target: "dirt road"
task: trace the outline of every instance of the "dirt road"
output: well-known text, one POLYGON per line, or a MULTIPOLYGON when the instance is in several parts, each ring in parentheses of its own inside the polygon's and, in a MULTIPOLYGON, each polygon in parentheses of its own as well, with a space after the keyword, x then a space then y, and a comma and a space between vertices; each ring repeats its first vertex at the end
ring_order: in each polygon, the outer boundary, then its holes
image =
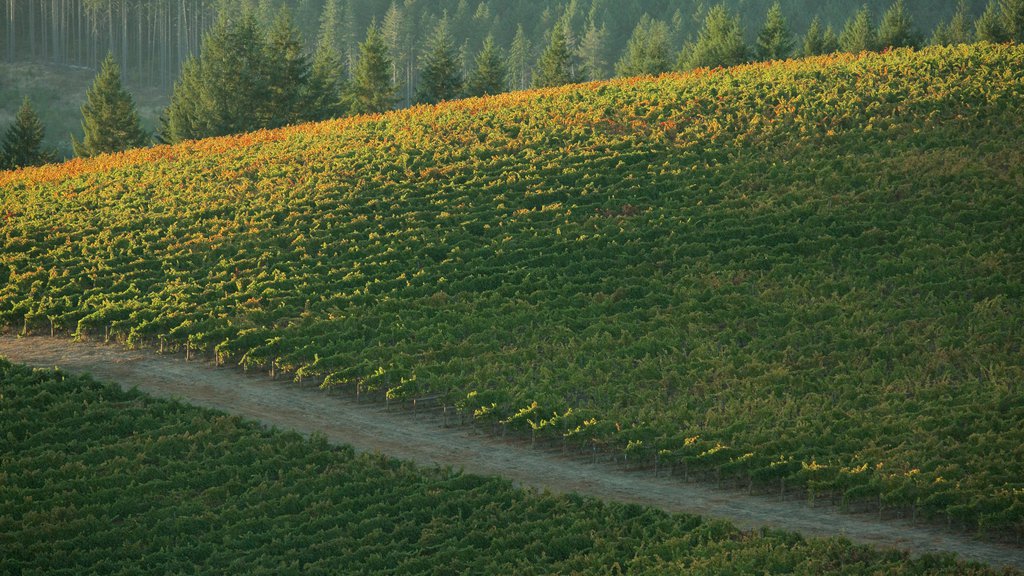
POLYGON ((303 433, 320 432, 333 442, 348 444, 361 451, 379 452, 427 466, 450 465, 476 474, 505 476, 520 485, 559 492, 574 491, 604 499, 643 504, 674 512, 686 512, 728 520, 743 528, 770 526, 813 536, 842 535, 854 541, 884 547, 896 547, 916 553, 954 552, 969 560, 1024 569, 1024 549, 972 540, 965 536, 895 520, 879 521, 874 514, 841 514, 830 508, 813 508, 803 503, 685 483, 678 479, 656 478, 649 472, 624 472, 608 465, 584 463, 477 433, 467 427, 445 428, 434 418, 415 418, 408 414, 386 411, 382 405, 358 404, 349 398, 256 375, 247 375, 234 368, 216 368, 207 364, 111 346, 44 337, 16 338, 0 335, 0 355, 16 362, 45 367, 59 366, 67 372, 88 373, 126 388, 134 387, 158 397, 173 398, 247 417, 283 429, 293 429, 303 433))

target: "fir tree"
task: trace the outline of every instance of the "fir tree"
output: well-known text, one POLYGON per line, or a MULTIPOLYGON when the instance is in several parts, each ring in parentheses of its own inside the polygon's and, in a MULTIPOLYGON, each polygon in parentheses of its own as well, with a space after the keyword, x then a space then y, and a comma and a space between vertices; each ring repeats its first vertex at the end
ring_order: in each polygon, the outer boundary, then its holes
POLYGON ((510 48, 509 57, 509 64, 512 88, 518 90, 522 90, 526 88, 530 85, 530 63, 532 59, 532 49, 531 44, 525 33, 521 24, 517 26, 517 30, 510 48))
POLYGON ((608 77, 608 63, 606 55, 608 32, 605 23, 598 28, 592 16, 589 20, 580 41, 579 54, 584 75, 590 80, 602 80, 608 77))
POLYGON ((832 54, 840 51, 840 44, 838 35, 836 34, 831 25, 829 25, 825 31, 823 39, 823 54, 832 54))
POLYGON ((307 105, 303 102, 304 90, 309 81, 310 65, 304 50, 301 37, 293 22, 288 6, 282 5, 269 32, 265 46, 265 57, 267 99, 263 107, 261 122, 261 127, 275 127, 300 122, 308 112, 307 105))
POLYGON ((840 47, 844 52, 857 53, 875 50, 877 43, 876 36, 870 10, 866 4, 854 15, 848 20, 839 38, 840 47))
POLYGON ((143 146, 147 143, 148 138, 141 126, 132 96, 122 87, 119 67, 110 53, 102 62, 101 68, 86 96, 86 101, 81 108, 84 137, 80 143, 72 137, 72 143, 75 154, 79 156, 91 156, 143 146))
POLYGON ((489 35, 485 40, 481 51, 475 59, 475 67, 469 78, 466 91, 468 96, 477 96, 498 94, 506 90, 508 72, 503 58, 500 49, 496 48, 493 37, 489 35))
POLYGON ((163 143, 174 143, 203 137, 205 131, 199 120, 199 93, 201 81, 200 76, 201 72, 198 61, 190 57, 183 65, 179 78, 175 83, 168 106, 161 115, 157 140, 163 143))
POLYGON ((537 88, 563 85, 572 83, 576 81, 567 29, 568 23, 564 20, 559 20, 551 31, 551 37, 548 45, 540 57, 534 72, 533 86, 537 88))
POLYGON ((359 58, 353 71, 348 94, 352 113, 358 114, 383 112, 392 109, 396 100, 392 72, 392 62, 388 54, 388 49, 382 36, 375 25, 371 24, 364 42, 359 45, 359 58))
POLYGON ((666 23, 651 18, 645 14, 634 29, 622 57, 616 65, 616 73, 620 76, 632 76, 646 74, 654 75, 664 73, 671 69, 672 64, 671 60, 670 35, 668 27, 666 23))
POLYGON ((996 0, 991 0, 984 12, 975 23, 975 35, 978 41, 997 43, 1002 43, 1010 40, 1010 35, 1005 25, 1000 8, 996 0))
POLYGON ((788 58, 791 54, 794 46, 793 36, 789 29, 781 10, 780 2, 775 2, 770 8, 766 16, 766 21, 757 38, 757 57, 762 60, 776 60, 788 58))
POLYGON ((462 62, 455 46, 454 40, 450 32, 447 14, 445 14, 438 23, 428 42, 427 52, 424 61, 421 79, 416 97, 418 102, 431 104, 460 97, 463 87, 462 62))
POLYGON ((13 169, 45 163, 50 160, 50 155, 44 152, 42 148, 42 143, 44 136, 44 127, 32 106, 28 97, 25 97, 12 125, 6 131, 0 144, 0 169, 13 169))
POLYGON ((819 18, 816 15, 811 22, 807 31, 804 37, 802 53, 805 56, 811 56, 820 55, 825 53, 824 46, 824 32, 819 18))
POLYGON ((1024 0, 1000 0, 1001 11, 1003 19, 1003 27, 1008 36, 1008 39, 1018 43, 1024 43, 1024 0))
POLYGON ((746 62, 747 48, 743 38, 743 31, 739 16, 732 14, 720 3, 709 10, 695 44, 683 52, 680 58, 681 68, 685 70, 701 67, 732 66, 746 62))
POLYGON ((895 47, 917 47, 920 42, 918 35, 914 32, 911 18, 904 5, 903 0, 896 0, 884 14, 878 31, 876 47, 880 49, 895 47))
POLYGON ((307 107, 306 117, 310 120, 322 120, 342 115, 340 95, 343 89, 344 68, 339 52, 336 32, 338 28, 338 9, 337 0, 327 0, 320 23, 320 30, 304 99, 307 107))
POLYGON ((930 41, 934 45, 951 45, 966 44, 973 41, 973 33, 972 33, 966 0, 959 0, 956 12, 948 23, 940 23, 936 28, 930 41))

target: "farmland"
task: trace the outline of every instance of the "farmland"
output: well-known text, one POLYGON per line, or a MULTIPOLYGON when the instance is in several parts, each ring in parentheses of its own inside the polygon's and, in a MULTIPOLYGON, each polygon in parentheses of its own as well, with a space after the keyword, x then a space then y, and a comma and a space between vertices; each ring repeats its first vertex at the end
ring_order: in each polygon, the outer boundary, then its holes
POLYGON ((27 574, 245 573, 249 574, 394 573, 408 574, 499 573, 532 574, 618 572, 654 574, 684 571, 695 574, 768 572, 779 573, 995 574, 983 567, 958 564, 949 557, 909 558, 897 552, 879 552, 838 539, 808 540, 781 531, 741 532, 725 523, 584 498, 518 490, 502 479, 477 477, 444 468, 423 469, 381 456, 354 454, 350 448, 329 446, 323 438, 269 430, 240 419, 49 370, 33 370, 0 360, 0 474, 0 572, 27 574))
POLYGON ((980 45, 830 57, 533 91, 145 150, 0 175, 0 321, 21 331, 57 333, 195 354, 396 400, 435 395, 482 423, 669 464, 681 474, 837 495, 847 505, 866 503, 996 536, 1024 535, 1024 361, 1021 352, 1024 147, 1024 47, 980 45))

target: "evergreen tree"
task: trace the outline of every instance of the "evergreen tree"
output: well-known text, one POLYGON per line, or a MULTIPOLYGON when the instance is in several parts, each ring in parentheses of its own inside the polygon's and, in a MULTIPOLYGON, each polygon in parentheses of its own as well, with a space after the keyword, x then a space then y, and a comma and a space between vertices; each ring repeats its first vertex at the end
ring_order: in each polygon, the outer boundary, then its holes
POLYGON ((174 143, 203 137, 204 130, 200 120, 200 97, 201 71, 198 61, 191 57, 183 65, 179 78, 175 83, 168 106, 161 115, 157 140, 162 143, 174 143))
POLYGON ((590 17, 580 42, 579 55, 584 75, 590 80, 602 80, 608 77, 608 62, 606 57, 608 33, 606 24, 602 24, 600 28, 597 27, 593 17, 590 17))
POLYGON ((376 25, 371 24, 364 42, 359 45, 359 58, 353 71, 348 94, 351 112, 357 114, 383 112, 392 109, 396 101, 394 84, 392 80, 392 62, 388 54, 388 49, 376 25))
POLYGON ((168 142, 248 132, 261 127, 273 113, 270 101, 265 41, 257 20, 251 12, 236 20, 221 17, 206 35, 198 59, 186 64, 172 94, 171 102, 164 114, 161 139, 168 142))
POLYGON ((267 98, 262 111, 261 126, 270 128, 299 122, 305 119, 308 112, 307 103, 302 101, 309 80, 310 64, 304 51, 301 37, 293 22, 291 14, 286 5, 282 5, 277 14, 268 35, 265 47, 266 86, 267 98))
POLYGON ((1001 0, 1000 2, 1003 19, 1003 27, 1006 32, 1010 40, 1019 43, 1024 43, 1024 0, 1001 0))
POLYGON ((739 15, 732 15, 724 5, 719 4, 709 10, 695 44, 683 52, 680 58, 681 68, 685 70, 702 67, 732 66, 746 62, 747 50, 739 15))
POLYGON ((42 123, 31 105, 29 98, 25 97, 12 125, 5 132, 0 148, 0 169, 14 169, 26 166, 42 164, 50 160, 50 155, 44 152, 42 148, 42 143, 44 136, 44 128, 42 123))
POLYGON ((340 98, 343 88, 344 69, 338 49, 336 32, 338 28, 338 9, 337 0, 327 0, 321 19, 320 30, 317 40, 316 51, 314 55, 304 99, 307 107, 306 117, 310 120, 322 120, 338 116, 343 113, 340 98))
POLYGON ((424 62, 420 84, 416 96, 417 102, 433 104, 441 101, 454 99, 460 96, 463 88, 462 62, 456 49, 453 37, 450 32, 447 14, 445 14, 437 25, 428 43, 427 53, 424 62))
POLYGON ((645 14, 635 28, 628 42, 622 57, 616 65, 616 73, 620 76, 632 76, 646 74, 655 75, 669 71, 672 67, 669 29, 666 23, 651 18, 645 14))
POLYGON ((1005 25, 1000 8, 996 0, 991 0, 982 16, 975 22, 975 35, 978 41, 982 41, 994 43, 1002 43, 1010 40, 1010 35, 1005 25))
POLYGON ((913 29, 913 24, 911 18, 904 5, 903 0, 896 0, 884 14, 877 34, 877 48, 882 49, 893 47, 915 47, 919 45, 920 39, 913 29))
POLYGON ((823 54, 832 54, 840 51, 840 44, 838 36, 831 26, 826 27, 823 39, 823 54))
POLYGON ((466 91, 468 96, 477 96, 497 94, 506 91, 508 72, 500 50, 495 46, 493 36, 488 36, 485 40, 481 51, 475 59, 475 67, 469 78, 466 91))
POLYGON ((532 47, 530 42, 526 35, 521 24, 517 26, 517 30, 510 48, 509 57, 509 64, 511 79, 511 85, 514 90, 521 90, 526 89, 530 84, 530 63, 532 59, 532 47))
POLYGON ((948 23, 940 23, 936 28, 931 39, 930 43, 934 45, 951 45, 966 44, 972 42, 973 38, 966 0, 959 0, 956 12, 948 23))
POLYGON ((855 15, 848 20, 839 38, 840 47, 844 52, 857 53, 875 50, 877 45, 876 34, 869 7, 865 4, 855 15))
POLYGON ((147 143, 148 138, 141 126, 132 96, 122 87, 119 68, 111 53, 102 62, 101 68, 92 85, 86 94, 86 101, 81 108, 84 137, 81 143, 72 137, 72 143, 75 154, 79 156, 91 156, 143 146, 147 143))
POLYGON ((757 57, 762 60, 776 60, 788 58, 791 54, 794 46, 793 36, 782 13, 780 2, 775 2, 770 8, 766 16, 766 21, 757 38, 757 57))
POLYGON ((568 23, 564 20, 559 20, 552 29, 549 44, 539 58, 534 74, 533 86, 537 88, 563 85, 572 83, 576 81, 568 35, 566 28, 568 23))
POLYGON ((824 46, 825 42, 823 29, 819 18, 816 15, 811 22, 807 31, 804 37, 803 44, 802 55, 807 56, 812 56, 825 54, 824 46))

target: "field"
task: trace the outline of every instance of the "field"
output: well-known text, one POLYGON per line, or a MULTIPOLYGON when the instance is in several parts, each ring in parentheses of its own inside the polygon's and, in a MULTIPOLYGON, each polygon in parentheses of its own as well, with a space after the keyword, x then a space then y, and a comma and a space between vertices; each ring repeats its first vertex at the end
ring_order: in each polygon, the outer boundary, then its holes
POLYGON ((1024 357, 1021 353, 1024 273, 1024 47, 982 45, 821 58, 528 92, 147 150, 0 175, 0 322, 27 332, 52 332, 196 354, 398 400, 434 395, 480 422, 586 448, 622 451, 638 463, 658 461, 679 473, 770 488, 804 487, 812 498, 832 494, 850 506, 869 505, 1013 540, 1024 534, 1024 357))
POLYGON ((350 449, 331 447, 323 439, 265 429, 223 414, 129 392, 85 378, 16 366, 0 359, 0 572, 8 574, 162 573, 331 574, 339 573, 466 574, 677 573, 778 573, 995 574, 983 567, 958 564, 948 557, 909 558, 896 552, 880 553, 839 539, 806 541, 796 535, 779 532, 744 533, 724 523, 573 496, 561 496, 516 490, 508 481, 471 476, 448 469, 422 469, 380 456, 356 455, 350 449))

